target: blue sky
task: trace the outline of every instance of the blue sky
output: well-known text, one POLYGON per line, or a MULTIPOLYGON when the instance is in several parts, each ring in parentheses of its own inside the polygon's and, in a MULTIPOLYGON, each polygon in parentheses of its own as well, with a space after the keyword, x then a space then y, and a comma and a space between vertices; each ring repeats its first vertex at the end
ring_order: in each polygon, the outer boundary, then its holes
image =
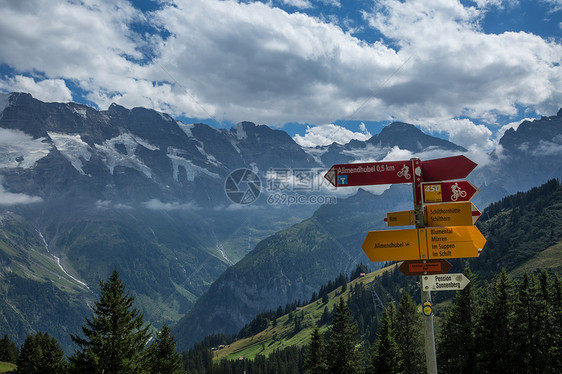
POLYGON ((556 114, 562 103, 562 0, 355 0, 286 0, 254 1, 182 0, 143 0, 23 1, 0 0, 0 91, 25 91, 44 101, 76 101, 104 110, 113 102, 129 107, 143 106, 166 112, 185 122, 199 121, 223 128, 244 120, 286 129, 301 144, 309 146, 367 138, 392 121, 410 122, 424 130, 469 148, 482 150, 491 149, 506 129, 518 125, 523 119, 556 114))

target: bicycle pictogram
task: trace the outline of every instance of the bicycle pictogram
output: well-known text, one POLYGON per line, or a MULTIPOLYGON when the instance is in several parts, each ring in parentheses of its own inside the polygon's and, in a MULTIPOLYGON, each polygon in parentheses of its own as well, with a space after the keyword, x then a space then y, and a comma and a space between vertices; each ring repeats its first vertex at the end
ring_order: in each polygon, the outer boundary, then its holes
POLYGON ((456 183, 451 186, 452 193, 451 200, 456 202, 459 197, 463 198, 467 196, 467 192, 462 190, 459 186, 458 183, 454 182, 456 183))
POLYGON ((397 172, 397 176, 399 177, 403 177, 407 180, 408 180, 412 177, 411 176, 409 173, 409 168, 408 166, 404 164, 401 170, 397 172))

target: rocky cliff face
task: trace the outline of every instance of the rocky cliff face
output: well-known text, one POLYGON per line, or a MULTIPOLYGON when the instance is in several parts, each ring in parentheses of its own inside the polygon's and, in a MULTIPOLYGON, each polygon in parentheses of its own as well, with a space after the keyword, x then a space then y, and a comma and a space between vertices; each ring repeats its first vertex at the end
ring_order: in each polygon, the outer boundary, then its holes
POLYGON ((562 150, 562 109, 554 116, 545 116, 537 120, 522 122, 516 130, 508 129, 500 140, 498 146, 491 154, 490 163, 479 169, 475 174, 475 179, 485 192, 497 191, 495 198, 497 199, 509 194, 528 190, 553 178, 559 179, 562 175, 562 164, 561 160, 562 150))
POLYGON ((342 145, 334 143, 329 146, 321 147, 317 147, 315 151, 322 163, 328 168, 334 164, 348 163, 363 159, 363 160, 382 159, 395 147, 417 153, 433 149, 441 152, 445 154, 462 153, 468 150, 448 141, 428 135, 424 133, 413 125, 400 122, 394 122, 387 126, 378 134, 376 134, 366 141, 353 140, 346 144, 342 145))
POLYGON ((292 167, 320 167, 317 163, 284 132, 246 122, 238 124, 229 131, 216 129, 203 124, 182 124, 165 114, 142 108, 127 109, 114 104, 106 111, 100 111, 78 104, 43 103, 26 94, 12 94, 3 100, 7 102, 0 119, 0 127, 15 137, 25 138, 32 148, 26 149, 13 144, 4 144, 9 157, 4 157, 2 167, 6 176, 4 184, 9 188, 44 198, 55 198, 63 189, 69 192, 76 190, 95 199, 108 200, 118 199, 122 202, 142 202, 152 198, 170 201, 196 201, 204 206, 228 204, 223 187, 224 180, 229 172, 238 168, 252 168, 264 174, 269 168, 292 167), (40 174, 46 170, 50 178, 40 174), (17 184, 24 178, 30 182, 17 184))

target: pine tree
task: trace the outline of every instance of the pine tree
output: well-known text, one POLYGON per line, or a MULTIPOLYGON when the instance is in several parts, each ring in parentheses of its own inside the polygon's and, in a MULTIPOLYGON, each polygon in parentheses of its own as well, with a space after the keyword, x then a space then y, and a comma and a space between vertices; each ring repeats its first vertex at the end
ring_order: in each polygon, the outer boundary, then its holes
POLYGON ((314 328, 313 332, 311 334, 311 341, 305 351, 304 366, 305 373, 310 374, 325 374, 327 370, 326 358, 326 354, 325 349, 323 338, 318 328, 314 328))
POLYGON ((549 322, 548 305, 546 301, 541 297, 539 287, 535 276, 524 273, 519 284, 518 296, 515 303, 515 315, 513 329, 513 334, 514 350, 516 354, 512 363, 519 370, 526 373, 537 372, 544 373, 548 365, 548 328, 546 328, 549 322))
POLYGON ((327 357, 328 372, 332 374, 352 374, 359 373, 363 365, 363 360, 361 346, 361 342, 358 337, 358 329, 357 325, 353 320, 350 311, 343 299, 341 297, 339 303, 337 304, 333 320, 329 332, 329 338, 326 349, 327 357))
POLYGON ((18 355, 18 351, 15 343, 10 340, 7 334, 0 340, 0 361, 8 362, 12 363, 16 363, 18 355))
POLYGON ((417 306, 408 293, 404 293, 399 303, 396 316, 396 323, 395 327, 396 335, 396 341, 399 347, 402 372, 412 374, 424 374, 426 371, 423 334, 423 328, 421 316, 417 310, 417 306))
POLYGON ((475 326, 477 315, 476 307, 477 303, 476 276, 471 272, 469 268, 465 268, 464 274, 471 282, 462 290, 456 292, 455 301, 453 305, 448 308, 444 321, 437 352, 438 356, 437 361, 441 372, 469 374, 476 373, 476 346, 475 335, 476 331, 475 326))
POLYGON ((553 281, 551 301, 552 321, 553 319, 551 337, 551 346, 549 350, 549 354, 552 367, 562 370, 562 283, 556 275, 553 281))
POLYGON ((171 330, 167 324, 164 324, 162 328, 158 334, 154 343, 152 343, 148 349, 148 358, 150 370, 148 371, 152 374, 180 374, 185 372, 183 368, 181 355, 176 352, 176 343, 174 338, 171 334, 171 330))
POLYGON ((535 372, 545 373, 558 373, 562 371, 562 364, 557 358, 555 352, 560 353, 561 348, 560 343, 561 326, 557 321, 557 292, 556 279, 551 283, 550 278, 546 270, 542 270, 539 276, 535 293, 536 318, 539 323, 536 345, 532 348, 536 351, 532 368, 535 372))
POLYGON ((396 339, 396 332, 395 328, 396 324, 396 308, 392 302, 384 309, 381 326, 378 333, 378 337, 373 347, 371 366, 371 372, 378 374, 391 374, 400 373, 402 365, 400 349, 396 339))
POLYGON ((150 326, 143 326, 143 315, 133 306, 134 298, 125 293, 125 286, 119 278, 118 271, 114 270, 106 283, 100 281, 101 292, 100 299, 95 305, 92 318, 86 318, 86 325, 81 326, 85 338, 71 335, 72 340, 81 348, 70 359, 73 370, 79 373, 100 373, 111 374, 124 373, 131 374, 144 372, 146 364, 146 357, 145 346, 149 337, 148 330, 150 326))
POLYGON ((49 337, 48 333, 42 333, 40 332, 35 335, 29 335, 22 346, 20 354, 17 360, 17 373, 34 374, 63 374, 67 372, 67 363, 62 349, 56 339, 49 337))
POLYGON ((504 269, 495 279, 483 303, 482 310, 478 317, 476 336, 478 356, 478 372, 503 373, 511 372, 513 368, 512 363, 514 362, 513 337, 513 324, 514 312, 513 307, 514 301, 513 286, 512 282, 508 277, 504 269))

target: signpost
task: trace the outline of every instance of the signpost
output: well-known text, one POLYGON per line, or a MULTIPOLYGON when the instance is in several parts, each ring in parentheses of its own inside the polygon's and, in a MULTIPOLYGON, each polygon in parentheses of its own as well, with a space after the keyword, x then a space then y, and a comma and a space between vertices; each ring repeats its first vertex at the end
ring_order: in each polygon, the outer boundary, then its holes
POLYGON ((470 201, 480 190, 470 182, 463 180, 464 181, 446 182, 422 183, 423 195, 423 203, 454 202, 470 201))
POLYGON ((370 231, 361 247, 372 262, 413 260, 478 257, 486 241, 476 226, 451 226, 446 227, 396 230, 384 230, 370 231))
POLYGON ((403 261, 401 265, 397 269, 407 276, 416 276, 432 274, 444 274, 448 272, 452 267, 451 263, 445 260, 409 260, 403 261))
POLYGON ((432 204, 425 207, 425 214, 426 226, 431 227, 456 226, 469 226, 474 225, 482 213, 470 202, 461 202, 463 203, 443 204, 432 204))
MULTIPOLYGON (((405 230, 384 230, 370 231, 367 236, 362 246, 363 250, 372 262, 392 261, 411 260, 417 260, 421 258, 418 234, 417 229, 407 229, 405 230)), ((427 258, 427 250, 425 253, 427 258)))
POLYGON ((414 180, 414 175, 424 175, 423 181, 427 182, 457 179, 465 177, 478 165, 463 155, 425 161, 421 162, 421 167, 415 167, 412 160, 402 161, 387 161, 366 163, 344 164, 335 164, 331 168, 324 176, 330 183, 336 187, 389 184, 404 183, 412 183, 414 180))
MULTIPOLYGON (((471 226, 477 221, 482 213, 470 202, 435 204, 427 205, 424 210, 425 224, 428 227, 459 226, 471 226)), ((383 219, 389 227, 400 226, 415 225, 415 215, 413 209, 408 211, 391 212, 383 219)))
MULTIPOLYGON (((425 229, 427 248, 427 258, 431 259, 477 257, 479 256, 486 242, 486 240, 476 226, 449 226, 451 227, 429 228, 425 229)), ((419 250, 423 254, 422 249, 419 250)))
POLYGON ((336 187, 372 185, 406 183, 412 183, 412 176, 411 161, 395 161, 351 164, 341 164, 333 165, 331 169, 325 174, 325 178, 336 187))
POLYGON ((415 225, 415 215, 413 209, 408 211, 392 212, 387 214, 385 221, 389 227, 396 226, 400 226, 415 225))
POLYGON ((449 157, 424 161, 422 161, 422 168, 423 182, 438 181, 461 179, 465 177, 478 165, 463 155, 449 157))
POLYGON ((428 373, 437 373, 437 369, 431 300, 431 291, 454 289, 463 289, 469 281, 461 274, 443 275, 451 269, 451 264, 445 258, 478 257, 487 241, 474 224, 481 214, 470 201, 480 190, 468 181, 458 180, 466 177, 477 165, 463 155, 424 161, 414 158, 407 161, 386 161, 367 163, 333 165, 324 177, 335 187, 358 186, 403 183, 412 183, 414 206, 414 210, 388 213, 385 219, 388 226, 416 226, 409 229, 369 231, 363 243, 362 248, 371 261, 404 261, 398 269, 406 275, 421 275, 421 296, 424 316, 425 348, 428 373))
POLYGON ((430 291, 452 291, 461 290, 465 288, 467 284, 471 281, 461 273, 457 273, 453 274, 427 275, 422 276, 422 286, 423 290, 430 291))

